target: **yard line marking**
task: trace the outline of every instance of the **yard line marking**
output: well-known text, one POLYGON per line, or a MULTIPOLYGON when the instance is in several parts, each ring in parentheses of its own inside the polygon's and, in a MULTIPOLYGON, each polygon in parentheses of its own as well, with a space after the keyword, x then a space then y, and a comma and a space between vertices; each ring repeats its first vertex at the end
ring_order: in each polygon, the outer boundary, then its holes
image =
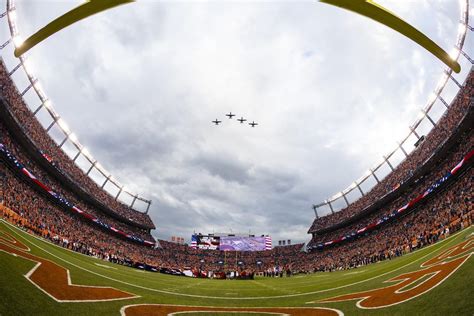
POLYGON ((104 268, 117 270, 117 268, 106 265, 101 264, 97 263, 93 263, 96 265, 104 268))
POLYGON ((364 270, 360 271, 356 271, 343 274, 345 275, 350 275, 362 273, 366 271, 367 270, 364 270))
MULTIPOLYGON (((23 236, 17 233, 21 237, 28 242, 54 257, 71 265, 95 275, 120 283, 145 290, 176 296, 181 296, 199 298, 203 298, 227 300, 247 300, 270 299, 304 296, 322 293, 348 287, 369 281, 402 269, 410 265, 427 257, 440 249, 436 249, 417 259, 397 268, 382 274, 375 276, 371 278, 348 284, 333 288, 331 288, 315 291, 303 293, 272 296, 248 297, 224 297, 200 295, 192 294, 178 293, 161 290, 147 287, 112 278, 92 271, 70 262, 50 252, 42 247, 27 239, 23 236)), ((423 250, 428 249, 433 246, 437 245, 443 247, 451 243, 456 240, 456 238, 460 232, 452 235, 438 243, 427 246, 423 250)), ((28 235, 49 245, 55 246, 63 250, 63 248, 47 241, 45 241, 36 236, 26 233, 28 235)), ((10 226, 18 230, 20 229, 7 222, 6 223, 10 226)), ((407 256, 411 255, 417 252, 413 252, 411 253, 404 256, 407 256)), ((306 304, 310 304, 313 302, 309 302, 306 304)), ((10 227, 9 229, 13 231, 10 227)))

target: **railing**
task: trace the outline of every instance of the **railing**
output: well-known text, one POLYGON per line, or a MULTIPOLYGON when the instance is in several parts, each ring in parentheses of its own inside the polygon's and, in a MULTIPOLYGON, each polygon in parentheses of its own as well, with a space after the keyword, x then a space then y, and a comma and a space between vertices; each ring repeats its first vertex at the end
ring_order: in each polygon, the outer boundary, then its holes
MULTIPOLYGON (((383 157, 382 161, 366 171, 362 177, 355 181, 348 187, 320 203, 312 206, 317 220, 320 216, 319 211, 325 211, 324 214, 332 214, 348 206, 362 197, 383 180, 388 174, 382 177, 378 176, 376 172, 384 168, 388 168, 390 170, 389 174, 394 171, 396 167, 406 159, 410 153, 403 147, 414 136, 417 141, 421 141, 424 136, 417 132, 418 128, 424 120, 427 120, 431 126, 431 130, 436 124, 429 114, 432 109, 434 104, 438 101, 442 103, 444 107, 444 111, 449 108, 449 104, 444 99, 441 94, 450 79, 460 90, 461 84, 453 77, 451 68, 446 68, 443 72, 442 76, 437 86, 432 94, 431 94, 425 107, 421 109, 416 121, 410 126, 408 135, 401 140, 393 150, 383 157), (390 159, 400 153, 404 158, 395 165, 390 159), (349 202, 348 195, 353 192, 357 195, 355 200, 349 202), (366 192, 363 191, 362 185, 366 183, 366 192), (345 205, 338 208, 336 205, 345 205), (372 186, 369 182, 375 183, 372 186)), ((468 30, 472 31, 473 29, 469 24, 469 0, 460 0, 461 10, 461 17, 459 22, 458 33, 456 43, 450 54, 454 60, 458 60, 461 55, 467 59, 472 65, 473 61, 468 54, 463 49, 466 36, 468 30)))
MULTIPOLYGON (((130 191, 110 174, 91 154, 85 146, 81 144, 74 133, 69 128, 67 124, 54 109, 51 100, 48 99, 37 78, 32 73, 27 60, 27 56, 23 55, 18 58, 18 64, 8 71, 11 77, 15 72, 21 68, 25 73, 29 83, 27 87, 21 90, 21 95, 25 96, 31 88, 39 99, 40 103, 32 113, 36 118, 42 109, 46 110, 52 120, 45 130, 48 135, 56 142, 58 146, 75 164, 78 168, 82 168, 76 163, 81 156, 89 165, 86 169, 85 174, 103 190, 116 200, 118 200, 134 210, 148 213, 152 201, 144 198, 130 191), (58 127, 63 135, 63 139, 59 142, 55 140, 51 133, 54 126, 58 127), (67 141, 73 144, 77 151, 71 155, 63 148, 67 141), (94 170, 99 179, 95 179, 90 176, 94 170), (138 204, 142 203, 141 208, 138 204), (127 200, 132 202, 126 202, 127 200)), ((0 14, 0 20, 6 16, 11 36, 7 41, 0 45, 0 51, 12 44, 18 47, 22 42, 16 21, 17 15, 14 0, 6 0, 6 12, 0 14)), ((28 103, 24 97, 25 104, 28 103)))

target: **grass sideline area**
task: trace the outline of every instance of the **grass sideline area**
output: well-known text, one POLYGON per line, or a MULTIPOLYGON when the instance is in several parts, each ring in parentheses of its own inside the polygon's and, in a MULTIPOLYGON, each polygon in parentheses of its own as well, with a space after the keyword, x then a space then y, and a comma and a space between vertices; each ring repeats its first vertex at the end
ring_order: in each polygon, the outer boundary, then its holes
POLYGON ((64 249, 23 231, 0 219, 0 315, 143 315, 226 315, 356 315, 472 315, 474 310, 474 261, 471 256, 474 251, 474 226, 469 227, 435 244, 398 258, 350 270, 294 276, 289 278, 268 278, 258 277, 254 280, 214 280, 179 277, 144 271, 113 264, 64 249), (361 302, 362 298, 335 302, 321 302, 321 300, 354 293, 378 290, 382 288, 391 293, 375 292, 367 295, 375 297, 361 302), (413 278, 402 288, 390 288, 408 278, 413 278), (445 276, 437 283, 430 286, 443 272, 445 276), (395 282, 384 282, 402 275, 406 275, 395 282), (64 289, 58 287, 63 280, 64 289), (70 285, 66 284, 66 274, 70 285), (105 298, 96 300, 95 296, 105 298), (21 243, 28 248, 21 248, 21 243), (390 296, 395 303, 389 301, 390 296), (462 243, 460 247, 452 248, 462 243))

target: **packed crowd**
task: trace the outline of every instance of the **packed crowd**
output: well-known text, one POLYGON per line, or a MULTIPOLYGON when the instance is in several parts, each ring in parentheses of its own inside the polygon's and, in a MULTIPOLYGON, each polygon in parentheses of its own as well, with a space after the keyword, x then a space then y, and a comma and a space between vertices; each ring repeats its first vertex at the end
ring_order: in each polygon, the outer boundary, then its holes
POLYGON ((347 269, 396 257, 435 242, 458 230, 471 225, 474 219, 472 182, 474 174, 472 168, 447 189, 437 194, 432 200, 405 216, 359 238, 339 245, 307 253, 301 250, 302 244, 274 248, 270 251, 252 252, 224 252, 213 250, 193 249, 187 246, 160 240, 161 248, 150 248, 141 246, 109 234, 54 206, 48 200, 32 191, 30 187, 14 176, 10 170, 0 163, 0 210, 9 209, 16 211, 17 217, 3 211, 3 216, 15 224, 52 241, 63 247, 113 262, 131 265, 138 262, 156 267, 182 270, 193 269, 201 271, 225 271, 229 269, 238 269, 249 272, 290 271, 294 273, 303 273, 347 269))
MULTIPOLYGON (((276 271, 309 272, 346 269, 396 257, 437 241, 455 231, 471 225, 474 218, 473 205, 473 168, 468 169, 449 186, 445 187, 424 204, 400 218, 389 222, 378 229, 367 233, 359 238, 335 246, 309 252, 301 251, 303 244, 275 248, 271 251, 249 252, 227 252, 193 249, 187 246, 161 240, 156 248, 145 247, 114 235, 62 208, 33 189, 27 182, 0 160, 0 214, 10 222, 66 248, 113 262, 132 265, 139 263, 161 268, 185 270, 185 269, 223 271, 229 268, 247 273, 259 272, 274 275, 276 271)), ((468 109, 472 109, 472 75, 469 82, 437 126, 426 138, 425 142, 398 167, 394 175, 389 175, 384 181, 406 179, 401 175, 413 174, 414 169, 432 155, 443 141, 448 138, 468 109)), ((81 181, 91 181, 65 155, 45 133, 24 104, 8 78, 4 80, 5 70, 0 66, 1 92, 7 98, 14 112, 36 144, 57 162, 61 169, 70 170, 73 175, 78 169, 87 180, 82 179, 77 182, 87 188, 81 181)), ((444 173, 468 151, 472 150, 473 144, 472 130, 461 137, 451 151, 444 154, 431 172, 416 181, 408 191, 372 215, 349 227, 354 229, 368 223, 378 216, 409 200, 424 190, 428 184, 444 173)), ((4 126, 0 124, 0 142, 6 145, 27 167, 56 191, 88 212, 101 217, 106 216, 64 189, 61 184, 34 163, 9 134, 4 126)), ((108 217, 113 225, 144 236, 149 236, 149 230, 141 230, 108 217)), ((330 234, 314 238, 313 243, 330 238, 330 234)), ((387 192, 379 194, 372 193, 372 202, 387 192)), ((100 189, 96 197, 105 192, 100 189)))
POLYGON ((339 237, 346 236, 373 223, 378 219, 389 216, 391 212, 405 205, 410 201, 414 199, 424 192, 427 188, 449 172, 466 154, 474 148, 474 134, 467 130, 464 135, 457 139, 457 143, 442 160, 437 163, 437 168, 417 181, 408 188, 407 192, 398 198, 380 208, 375 212, 347 226, 326 233, 318 234, 314 234, 312 239, 308 246, 310 247, 330 241, 338 239, 339 237))
POLYGON ((442 146, 456 128, 461 120, 473 105, 472 96, 474 93, 474 71, 471 71, 466 80, 463 88, 451 104, 450 107, 436 125, 425 138, 423 142, 402 162, 389 174, 382 180, 374 186, 371 190, 348 206, 333 214, 329 214, 315 219, 309 231, 311 233, 328 228, 348 219, 369 207, 382 197, 395 190, 401 185, 409 180, 418 168, 441 146, 442 146))
POLYGON ((320 271, 348 269, 396 257, 433 243, 445 237, 454 232, 471 225, 474 218, 474 211, 473 190, 472 184, 474 173, 472 167, 464 176, 448 189, 440 193, 426 204, 402 218, 392 222, 379 229, 368 233, 359 239, 320 251, 314 251, 308 254, 309 260, 301 261, 298 270, 313 271, 320 271))
POLYGON ((17 119, 21 123, 23 128, 35 144, 38 149, 51 158, 52 162, 63 174, 74 182, 82 189, 86 190, 89 194, 125 219, 137 223, 152 229, 156 228, 148 215, 133 209, 117 200, 100 187, 77 166, 59 147, 52 139, 33 114, 25 103, 21 95, 16 88, 8 73, 3 61, 0 61, 0 84, 1 90, 0 95, 7 101, 11 111, 17 119))
POLYGON ((124 223, 99 211, 94 207, 76 197, 74 194, 66 190, 52 177, 35 164, 30 162, 30 160, 21 148, 13 140, 9 133, 0 120, 0 143, 6 146, 7 149, 31 172, 41 181, 54 191, 82 210, 91 215, 102 220, 102 222, 143 239, 151 241, 154 240, 149 229, 144 229, 124 223))

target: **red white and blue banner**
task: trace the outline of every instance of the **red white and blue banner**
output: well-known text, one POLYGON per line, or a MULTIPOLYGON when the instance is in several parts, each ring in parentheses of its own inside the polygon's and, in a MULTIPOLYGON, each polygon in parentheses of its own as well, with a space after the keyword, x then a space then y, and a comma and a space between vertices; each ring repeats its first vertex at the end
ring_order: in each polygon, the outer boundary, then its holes
POLYGON ((434 183, 421 194, 407 203, 403 206, 379 219, 363 228, 331 241, 329 241, 315 245, 313 248, 321 249, 327 246, 335 244, 351 238, 354 238, 374 229, 389 220, 399 216, 409 210, 421 203, 423 201, 434 191, 445 184, 445 183, 450 177, 454 175, 465 166, 467 165, 474 155, 474 150, 471 150, 459 163, 444 176, 438 180, 434 183))
POLYGON ((80 215, 84 218, 116 234, 139 243, 149 246, 154 246, 156 242, 152 241, 148 241, 134 235, 128 234, 120 230, 115 228, 92 215, 82 210, 78 207, 74 205, 36 178, 32 172, 30 171, 13 156, 7 149, 4 145, 0 143, 0 154, 5 158, 12 164, 22 173, 40 188, 47 193, 59 204, 67 208, 71 211, 80 215))

